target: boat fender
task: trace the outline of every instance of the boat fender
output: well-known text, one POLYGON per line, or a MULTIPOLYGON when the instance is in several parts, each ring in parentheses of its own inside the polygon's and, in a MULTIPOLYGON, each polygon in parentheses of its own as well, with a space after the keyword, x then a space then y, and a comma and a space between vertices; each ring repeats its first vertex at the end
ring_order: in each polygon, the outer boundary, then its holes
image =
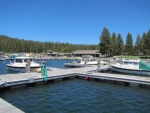
POLYGON ((89 80, 90 76, 88 74, 85 78, 85 80, 89 80))
POLYGON ((41 68, 37 68, 39 69, 35 69, 35 72, 40 73, 41 72, 41 68))

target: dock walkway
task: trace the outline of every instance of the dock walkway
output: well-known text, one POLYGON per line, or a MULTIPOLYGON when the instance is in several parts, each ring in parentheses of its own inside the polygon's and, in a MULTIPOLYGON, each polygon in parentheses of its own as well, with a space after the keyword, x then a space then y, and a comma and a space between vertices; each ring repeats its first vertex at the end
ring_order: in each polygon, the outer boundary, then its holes
POLYGON ((0 113, 24 113, 24 112, 12 105, 4 100, 0 98, 0 102, 1 104, 0 109, 0 113))
MULTIPOLYGON (((48 80, 53 80, 62 79, 68 77, 75 77, 73 76, 84 77, 89 76, 90 78, 103 80, 107 80, 117 82, 122 82, 131 84, 136 83, 134 84, 145 85, 150 86, 150 77, 138 76, 129 75, 121 74, 103 73, 97 72, 96 70, 97 66, 87 66, 89 67, 77 68, 72 68, 64 69, 54 68, 50 67, 50 71, 48 71, 48 80)), ((22 73, 12 74, 0 75, 0 89, 3 88, 11 87, 15 86, 26 85, 35 83, 44 81, 43 76, 42 78, 41 73, 31 72, 33 73, 22 73)))

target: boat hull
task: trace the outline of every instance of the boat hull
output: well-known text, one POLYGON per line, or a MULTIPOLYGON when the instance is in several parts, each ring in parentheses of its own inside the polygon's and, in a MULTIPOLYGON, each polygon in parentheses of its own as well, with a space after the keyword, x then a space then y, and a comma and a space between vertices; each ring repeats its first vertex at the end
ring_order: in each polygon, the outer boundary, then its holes
POLYGON ((133 69, 119 68, 120 67, 110 65, 109 68, 109 70, 116 72, 129 74, 140 75, 150 76, 150 70, 145 70, 137 69, 133 69))
MULTIPOLYGON (((18 72, 26 72, 26 67, 22 65, 23 66, 19 65, 21 66, 11 65, 7 64, 7 70, 18 72)), ((42 67, 39 65, 35 65, 37 66, 32 66, 31 65, 30 70, 33 71, 36 69, 42 67)))
POLYGON ((84 60, 86 61, 81 60, 80 63, 80 64, 93 65, 97 65, 98 63, 98 61, 90 61, 86 60, 88 61, 84 60))
POLYGON ((67 67, 76 67, 77 68, 84 67, 84 64, 76 63, 75 64, 71 63, 64 63, 64 66, 67 67))
POLYGON ((12 63, 7 64, 7 69, 13 71, 22 72, 26 72, 26 66, 29 70, 29 67, 31 72, 33 69, 39 68, 42 66, 38 63, 34 62, 33 57, 29 57, 23 56, 21 57, 15 57, 14 62, 12 63))

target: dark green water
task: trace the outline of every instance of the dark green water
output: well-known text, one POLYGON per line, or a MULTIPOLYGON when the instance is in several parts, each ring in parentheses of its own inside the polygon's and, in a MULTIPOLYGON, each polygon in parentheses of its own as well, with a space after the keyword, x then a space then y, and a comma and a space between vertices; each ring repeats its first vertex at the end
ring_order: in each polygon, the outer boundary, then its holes
POLYGON ((149 113, 150 109, 150 90, 146 89, 143 89, 135 87, 127 87, 104 83, 93 81, 89 81, 78 79, 70 79, 70 80, 51 83, 34 87, 24 88, 11 90, 0 94, 0 97, 17 107, 27 113, 149 113))

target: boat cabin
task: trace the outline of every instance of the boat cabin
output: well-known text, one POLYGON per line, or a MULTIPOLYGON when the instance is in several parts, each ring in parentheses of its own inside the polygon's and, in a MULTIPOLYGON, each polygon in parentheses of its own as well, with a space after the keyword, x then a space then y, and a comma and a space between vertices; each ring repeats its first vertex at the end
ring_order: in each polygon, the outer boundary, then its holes
MULTIPOLYGON (((145 62, 144 62, 139 59, 131 60, 124 59, 120 61, 119 60, 120 67, 124 68, 135 69, 139 69, 150 70, 150 65, 145 62)), ((119 65, 118 64, 118 66, 119 66, 119 65)))
POLYGON ((34 61, 32 57, 16 57, 14 60, 15 63, 27 63, 28 59, 30 62, 34 62, 34 61))
POLYGON ((140 69, 139 68, 140 59, 132 60, 131 60, 124 59, 120 61, 121 67, 128 68, 140 69))
POLYGON ((80 61, 81 64, 86 64, 84 63, 94 65, 98 64, 98 62, 93 56, 89 55, 84 55, 86 56, 82 56, 82 59, 80 61))

